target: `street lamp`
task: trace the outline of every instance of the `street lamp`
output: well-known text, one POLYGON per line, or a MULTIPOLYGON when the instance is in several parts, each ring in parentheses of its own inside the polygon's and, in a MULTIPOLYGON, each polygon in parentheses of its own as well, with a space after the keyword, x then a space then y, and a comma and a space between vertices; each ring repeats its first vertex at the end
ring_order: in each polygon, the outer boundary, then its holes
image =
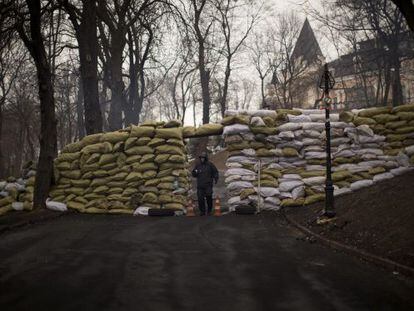
POLYGON ((324 66, 324 71, 321 77, 319 84, 319 88, 323 90, 322 100, 325 110, 325 119, 326 141, 326 172, 325 195, 325 209, 322 215, 330 218, 334 217, 336 214, 334 210, 334 191, 332 179, 331 160, 331 154, 330 117, 330 111, 331 99, 329 95, 329 90, 332 89, 335 84, 335 81, 328 69, 328 65, 326 63, 324 66))

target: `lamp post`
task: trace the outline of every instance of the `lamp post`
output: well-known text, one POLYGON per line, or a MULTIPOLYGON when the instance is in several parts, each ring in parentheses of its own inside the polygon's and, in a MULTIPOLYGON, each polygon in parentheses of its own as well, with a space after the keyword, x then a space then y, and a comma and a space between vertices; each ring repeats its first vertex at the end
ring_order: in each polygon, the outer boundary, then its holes
POLYGON ((334 78, 331 74, 328 69, 328 65, 326 63, 324 66, 324 71, 320 79, 319 88, 323 90, 322 100, 325 110, 325 119, 326 141, 326 172, 325 195, 325 209, 322 215, 330 218, 334 217, 336 214, 334 210, 334 191, 332 179, 331 158, 331 153, 330 116, 330 111, 331 99, 329 96, 329 90, 332 89, 335 84, 334 78))

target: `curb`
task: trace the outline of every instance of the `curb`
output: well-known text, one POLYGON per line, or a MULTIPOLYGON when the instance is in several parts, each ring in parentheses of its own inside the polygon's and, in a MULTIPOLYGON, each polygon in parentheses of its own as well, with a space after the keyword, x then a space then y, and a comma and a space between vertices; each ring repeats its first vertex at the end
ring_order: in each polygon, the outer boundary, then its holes
POLYGON ((361 258, 367 261, 391 270, 396 271, 407 276, 414 277, 414 268, 401 264, 386 258, 381 257, 347 245, 326 238, 314 232, 303 226, 284 213, 283 214, 286 220, 297 228, 304 233, 310 235, 315 238, 320 242, 325 245, 336 250, 342 251, 361 258))
POLYGON ((29 225, 38 223, 44 221, 53 219, 58 218, 66 214, 64 213, 57 213, 55 214, 50 214, 44 215, 30 219, 19 221, 15 223, 6 226, 2 228, 0 228, 0 234, 11 230, 29 225))

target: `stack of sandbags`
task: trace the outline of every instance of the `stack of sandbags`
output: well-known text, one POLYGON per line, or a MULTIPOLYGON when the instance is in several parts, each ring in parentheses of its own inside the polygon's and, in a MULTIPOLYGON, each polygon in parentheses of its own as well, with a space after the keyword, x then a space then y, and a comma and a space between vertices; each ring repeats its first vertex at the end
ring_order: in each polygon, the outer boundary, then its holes
POLYGON ((183 130, 180 122, 174 120, 166 123, 160 122, 148 122, 138 126, 133 125, 126 129, 114 132, 97 134, 86 136, 80 141, 66 146, 55 161, 55 169, 57 184, 50 193, 51 200, 66 203, 68 208, 89 213, 125 213, 132 214, 134 209, 140 206, 155 208, 173 208, 179 210, 184 208, 185 199, 184 195, 188 189, 188 174, 186 168, 186 153, 183 138, 183 130))
POLYGON ((35 166, 32 162, 28 162, 23 168, 23 172, 22 177, 18 178, 11 176, 5 180, 0 182, 0 216, 5 214, 8 212, 16 210, 18 211, 23 210, 33 210, 33 202, 34 184, 36 172, 35 166))
MULTIPOLYGON (((226 179, 230 196, 229 205, 234 207, 238 205, 252 203, 258 200, 257 185, 257 161, 262 158, 262 184, 271 186, 279 192, 273 196, 280 201, 280 206, 293 206, 306 205, 324 199, 326 172, 326 147, 325 114, 323 110, 295 110, 270 111, 275 128, 269 127, 270 121, 264 117, 259 117, 245 111, 239 113, 232 111, 222 122, 225 126, 223 133, 230 155, 226 165, 230 168, 226 179), (241 169, 251 171, 237 171, 233 169, 241 169), (273 170, 270 175, 268 169, 273 170)), ((413 105, 396 107, 392 111, 388 108, 377 108, 330 115, 331 127, 331 141, 332 177, 335 195, 345 194, 371 185, 376 182, 393 177, 410 169, 414 162, 414 149, 413 142, 414 134, 411 122, 413 105), (385 131, 376 123, 385 120, 392 120, 384 123, 385 131), (401 122, 401 118, 405 118, 407 122, 401 122), (370 118, 372 121, 360 118, 370 118)))

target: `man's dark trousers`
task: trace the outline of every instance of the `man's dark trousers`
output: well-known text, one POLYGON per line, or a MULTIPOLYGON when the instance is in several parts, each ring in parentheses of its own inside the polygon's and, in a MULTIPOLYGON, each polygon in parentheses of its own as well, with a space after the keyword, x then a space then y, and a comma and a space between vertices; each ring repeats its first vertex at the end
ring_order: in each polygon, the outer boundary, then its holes
POLYGON ((213 206, 212 191, 212 186, 210 187, 197 188, 198 206, 200 210, 200 215, 204 215, 206 214, 205 201, 207 201, 208 214, 211 214, 213 206))

